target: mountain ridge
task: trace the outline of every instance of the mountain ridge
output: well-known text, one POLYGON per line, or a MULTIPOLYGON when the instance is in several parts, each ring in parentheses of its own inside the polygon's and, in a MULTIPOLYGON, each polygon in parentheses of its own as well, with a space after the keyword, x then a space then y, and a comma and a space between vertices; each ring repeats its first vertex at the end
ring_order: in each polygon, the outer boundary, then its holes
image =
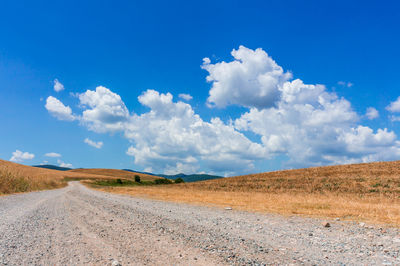
POLYGON ((159 174, 152 174, 154 173, 136 171, 129 169, 122 169, 122 170, 140 173, 145 174, 158 176, 163 177, 168 179, 172 179, 181 178, 186 182, 192 182, 209 180, 223 178, 222 176, 213 175, 205 174, 187 174, 181 173, 173 175, 159 174))

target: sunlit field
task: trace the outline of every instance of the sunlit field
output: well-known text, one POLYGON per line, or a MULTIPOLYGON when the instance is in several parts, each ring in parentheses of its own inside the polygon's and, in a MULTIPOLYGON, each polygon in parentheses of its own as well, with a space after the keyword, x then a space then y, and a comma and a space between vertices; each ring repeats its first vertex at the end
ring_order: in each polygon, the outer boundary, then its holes
POLYGON ((156 199, 224 207, 228 206, 242 210, 277 213, 287 215, 295 214, 318 217, 327 217, 396 225, 400 225, 400 161, 393 162, 381 162, 366 164, 360 164, 322 167, 294 170, 280 171, 227 178, 200 182, 157 186, 135 187, 105 187, 100 190, 112 192, 152 198, 156 199))
POLYGON ((127 171, 108 169, 81 169, 66 171, 60 171, 27 166, 7 161, 0 160, 0 195, 21 192, 25 192, 48 189, 60 188, 66 186, 68 181, 79 180, 98 180, 123 179, 133 179, 136 174, 143 180, 152 180, 159 177, 156 177, 145 175, 138 173, 132 173, 127 171))

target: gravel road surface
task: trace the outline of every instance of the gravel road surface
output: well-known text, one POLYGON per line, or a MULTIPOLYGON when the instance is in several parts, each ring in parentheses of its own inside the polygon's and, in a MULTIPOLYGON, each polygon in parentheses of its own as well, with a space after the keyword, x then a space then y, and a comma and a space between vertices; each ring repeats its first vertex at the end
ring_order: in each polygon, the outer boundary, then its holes
POLYGON ((71 182, 67 188, 0 197, 0 265, 205 265, 262 265, 266 264, 347 265, 371 264, 386 265, 400 265, 400 229, 372 227, 367 225, 336 221, 329 221, 331 228, 324 227, 321 220, 308 218, 268 215, 166 202, 137 198, 100 192, 89 189, 77 182, 71 182))

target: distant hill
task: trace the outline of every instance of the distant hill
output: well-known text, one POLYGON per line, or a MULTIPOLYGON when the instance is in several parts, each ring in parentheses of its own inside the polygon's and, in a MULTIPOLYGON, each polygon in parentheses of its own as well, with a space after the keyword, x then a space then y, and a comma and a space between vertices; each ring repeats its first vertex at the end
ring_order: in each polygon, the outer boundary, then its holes
POLYGON ((157 179, 151 177, 161 177, 169 179, 173 179, 182 178, 186 182, 192 182, 210 180, 214 179, 223 178, 220 176, 204 174, 192 174, 188 175, 181 173, 174 175, 156 174, 145 172, 136 171, 129 169, 115 170, 117 169, 84 169, 80 168, 76 169, 69 168, 52 165, 34 165, 33 167, 43 168, 47 169, 63 171, 79 172, 88 174, 92 174, 121 177, 132 178, 133 175, 122 171, 127 171, 129 172, 141 174, 141 177, 145 179, 142 180, 150 180, 157 179))
POLYGON ((52 165, 33 165, 33 167, 35 167, 49 169, 63 171, 67 171, 73 169, 71 168, 63 167, 52 165))
POLYGON ((89 173, 73 172, 74 170, 63 171, 51 169, 56 166, 50 166, 41 165, 36 167, 24 165, 0 159, 0 194, 7 194, 19 192, 24 192, 55 188, 59 188, 67 185, 67 181, 87 179, 104 180, 114 179, 119 178, 106 175, 102 175, 89 173))
POLYGON ((169 179, 172 179, 181 178, 186 182, 192 182, 209 180, 223 178, 223 177, 215 175, 201 174, 192 174, 188 175, 181 173, 175 175, 155 174, 152 173, 135 171, 130 169, 124 169, 122 170, 133 172, 162 177, 169 179))
POLYGON ((151 174, 143 173, 139 172, 115 169, 110 169, 94 168, 92 169, 81 168, 77 169, 72 169, 67 172, 80 173, 96 175, 109 176, 115 178, 119 178, 134 179, 136 175, 139 175, 142 181, 153 181, 162 177, 151 174))

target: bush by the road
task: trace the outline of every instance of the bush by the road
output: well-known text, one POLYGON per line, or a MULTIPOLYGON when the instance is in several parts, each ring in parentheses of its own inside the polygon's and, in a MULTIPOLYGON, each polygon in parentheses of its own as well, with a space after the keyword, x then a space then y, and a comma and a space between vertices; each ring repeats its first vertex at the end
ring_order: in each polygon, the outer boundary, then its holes
POLYGON ((174 182, 177 183, 184 183, 184 180, 181 178, 176 178, 174 182))
POLYGON ((140 176, 139 175, 135 175, 135 182, 140 183, 141 181, 140 176))
POLYGON ((155 182, 155 184, 170 184, 174 183, 170 180, 165 178, 159 178, 161 179, 157 179, 153 182, 155 182))

